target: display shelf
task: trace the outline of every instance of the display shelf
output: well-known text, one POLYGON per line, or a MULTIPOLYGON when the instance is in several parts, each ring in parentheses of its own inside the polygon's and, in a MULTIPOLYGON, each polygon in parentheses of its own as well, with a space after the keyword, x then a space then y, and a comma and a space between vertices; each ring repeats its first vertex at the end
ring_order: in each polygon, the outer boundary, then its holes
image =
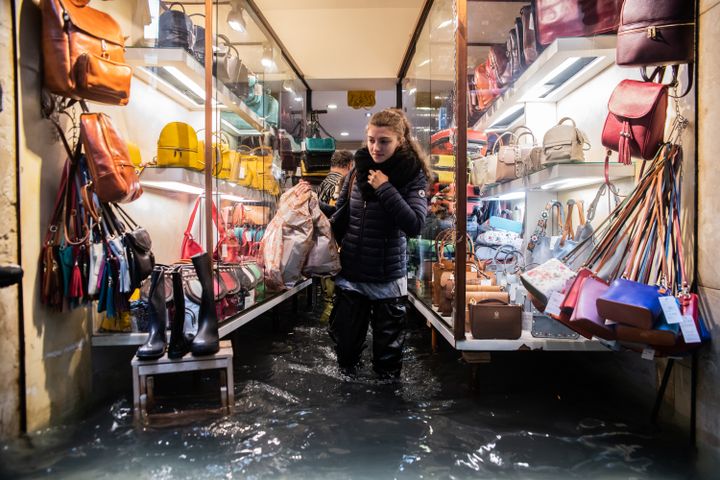
POLYGON ((589 340, 582 337, 575 339, 565 339, 539 338, 533 337, 529 331, 523 330, 520 338, 514 340, 498 339, 476 340, 468 333, 465 340, 456 340, 454 337, 451 317, 441 316, 435 308, 429 306, 411 292, 407 295, 409 300, 415 308, 446 340, 455 350, 466 351, 481 351, 485 352, 527 350, 568 351, 610 351, 603 341, 589 340))
POLYGON ((524 104, 532 102, 554 103, 560 100, 593 78, 600 72, 615 62, 616 35, 603 35, 592 37, 559 38, 549 45, 518 79, 493 103, 473 127, 474 130, 484 131, 514 112, 524 104), (574 68, 589 62, 567 80, 574 68))
MULTIPOLYGON (((178 191, 193 194, 202 194, 205 190, 205 181, 204 172, 184 168, 174 167, 165 168, 146 166, 140 175, 140 182, 144 189, 154 189, 170 191, 178 191)), ((240 186, 234 183, 225 180, 213 179, 214 193, 223 198, 240 202, 247 205, 258 204, 274 204, 276 199, 267 192, 240 186)))
MULTIPOLYGON (((219 335, 221 339, 279 304, 283 301, 295 295, 312 284, 312 279, 306 279, 298 284, 294 287, 285 291, 267 297, 264 301, 255 303, 254 305, 244 310, 235 316, 221 322, 219 326, 219 335)), ((148 333, 97 333, 92 336, 92 345, 98 347, 121 346, 138 346, 143 344, 147 338, 148 333)))
MULTIPOLYGON (((604 181, 605 167, 604 162, 582 162, 576 163, 556 164, 522 178, 486 187, 483 192, 483 198, 488 199, 496 199, 520 192, 535 191, 554 192, 572 189, 599 183, 604 181)), ((634 176, 634 166, 617 163, 610 163, 608 176, 611 181, 634 176)))
MULTIPOLYGON (((134 67, 134 75, 182 104, 189 109, 199 111, 204 109, 204 95, 205 76, 204 67, 191 54, 181 48, 162 48, 130 47, 126 49, 125 60, 134 67), (178 87, 172 85, 171 82, 179 82, 183 89, 187 89, 186 94, 180 91, 178 87), (163 73, 151 70, 161 68, 165 69, 163 73), (174 78, 164 77, 164 73, 169 73, 174 78)), ((236 113, 247 123, 258 132, 263 132, 269 127, 264 120, 251 110, 221 82, 214 80, 212 96, 219 103, 217 107, 236 113)))

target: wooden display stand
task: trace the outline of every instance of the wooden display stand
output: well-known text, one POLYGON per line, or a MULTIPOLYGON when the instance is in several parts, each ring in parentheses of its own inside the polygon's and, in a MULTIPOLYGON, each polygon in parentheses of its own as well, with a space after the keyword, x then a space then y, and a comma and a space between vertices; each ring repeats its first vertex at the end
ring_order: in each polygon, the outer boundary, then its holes
POLYGON ((169 359, 166 354, 156 360, 141 360, 134 356, 131 362, 133 380, 134 410, 134 420, 146 424, 152 415, 148 414, 147 410, 154 402, 154 383, 153 376, 163 374, 207 370, 220 369, 220 387, 221 411, 227 414, 231 413, 234 404, 233 375, 233 351, 231 341, 220 341, 220 350, 216 354, 204 356, 193 356, 189 353, 179 359, 169 359))

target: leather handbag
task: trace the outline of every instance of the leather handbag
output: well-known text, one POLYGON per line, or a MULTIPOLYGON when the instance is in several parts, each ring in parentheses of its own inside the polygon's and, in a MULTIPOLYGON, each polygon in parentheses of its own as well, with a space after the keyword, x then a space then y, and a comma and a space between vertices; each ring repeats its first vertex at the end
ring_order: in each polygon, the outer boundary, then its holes
POLYGON ((201 25, 193 24, 192 28, 194 41, 192 48, 193 55, 204 68, 205 52, 205 32, 204 23, 205 15, 200 13, 196 13, 188 15, 189 18, 196 17, 202 18, 201 25))
POLYGON ((120 229, 124 232, 122 237, 128 262, 131 284, 131 292, 141 285, 142 281, 149 277, 155 265, 155 257, 152 251, 152 240, 147 230, 140 226, 119 206, 115 204, 115 209, 119 212, 124 224, 120 229))
POLYGON ((694 1, 680 0, 624 0, 618 31, 616 64, 626 66, 656 66, 691 63, 694 61, 695 23, 694 1))
POLYGON ((485 63, 481 63, 476 67, 474 71, 475 95, 478 109, 483 111, 490 107, 495 100, 500 94, 499 90, 491 86, 487 70, 487 67, 485 63))
POLYGON ((140 185, 138 176, 132 162, 125 142, 114 127, 109 117, 102 113, 81 113, 80 134, 92 180, 92 188, 101 202, 116 202, 121 203, 130 202, 140 197, 143 191, 140 185))
POLYGON ((195 43, 194 26, 190 17, 186 12, 182 3, 176 2, 170 4, 164 12, 159 17, 157 46, 167 48, 182 48, 191 52, 195 43), (173 6, 179 6, 181 10, 173 10, 173 6))
POLYGON ((492 299, 486 299, 469 305, 469 311, 472 336, 476 339, 516 339, 520 338, 522 331, 522 306, 518 305, 510 305, 506 302, 492 299))
POLYGON ((606 340, 611 340, 615 339, 615 331, 613 325, 606 325, 605 320, 598 312, 597 305, 597 299, 601 297, 609 289, 609 285, 605 282, 593 276, 587 276, 582 282, 579 290, 574 308, 569 320, 573 327, 577 327, 579 330, 589 332, 593 335, 606 340))
POLYGON ((595 1, 577 0, 535 0, 539 44, 546 46, 553 42, 557 37, 581 37, 614 32, 618 30, 622 0, 599 0, 595 1))
POLYGON ((42 24, 42 41, 44 72, 44 85, 51 93, 79 100, 89 100, 112 105, 126 105, 129 99, 132 69, 124 60, 124 38, 119 25, 110 15, 87 6, 88 0, 41 0, 42 24))
POLYGON ((632 155, 647 160, 654 158, 663 142, 668 102, 668 87, 662 84, 624 79, 616 86, 608 102, 608 114, 602 132, 602 145, 611 150, 619 152, 619 163, 630 164, 632 155))
POLYGON ((507 50, 505 43, 497 45, 492 45, 486 62, 486 70, 488 77, 490 88, 498 91, 503 88, 509 85, 512 80, 512 73, 507 50))
POLYGON ((171 122, 164 126, 158 139, 156 165, 159 167, 183 167, 201 171, 204 170, 204 161, 199 152, 199 147, 197 133, 191 126, 183 122, 171 122))
POLYGON ((536 24, 535 19, 535 3, 530 3, 530 4, 522 7, 520 11, 523 55, 525 63, 528 66, 536 60, 542 48, 538 41, 536 24))
POLYGON ((581 130, 577 128, 573 119, 569 117, 564 117, 553 127, 548 130, 543 138, 543 152, 542 165, 550 165, 558 163, 567 163, 582 162, 586 159, 583 152, 590 149, 590 145, 587 135, 581 130), (565 124, 568 120, 572 125, 565 124))
POLYGON ((513 80, 518 78, 522 73, 526 67, 526 66, 523 54, 522 39, 522 28, 519 16, 515 21, 514 27, 510 29, 506 43, 506 47, 509 63, 509 67, 513 80))
POLYGON ((644 329, 650 329, 661 314, 661 306, 659 300, 661 294, 658 287, 621 278, 615 280, 607 291, 597 299, 597 305, 598 313, 602 318, 644 329))
POLYGON ((644 329, 618 323, 615 327, 616 339, 622 342, 628 342, 652 346, 653 347, 674 347, 678 342, 679 328, 678 324, 669 324, 661 317, 653 329, 644 329))
POLYGON ((242 62, 240 58, 238 50, 232 45, 228 37, 219 33, 218 38, 224 44, 214 54, 213 73, 219 81, 228 84, 234 84, 240 81, 240 77, 242 68, 242 62))

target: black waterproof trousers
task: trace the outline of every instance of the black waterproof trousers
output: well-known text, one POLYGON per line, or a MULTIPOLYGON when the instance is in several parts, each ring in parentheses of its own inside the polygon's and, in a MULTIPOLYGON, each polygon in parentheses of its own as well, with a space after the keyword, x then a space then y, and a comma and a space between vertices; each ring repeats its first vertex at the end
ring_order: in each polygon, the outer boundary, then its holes
POLYGON ((354 373, 362 354, 369 324, 372 328, 373 346, 373 369, 382 376, 399 377, 402 364, 402 351, 405 335, 404 331, 406 308, 404 297, 378 300, 372 300, 357 292, 336 288, 334 306, 330 316, 329 333, 334 342, 339 366, 345 373, 354 373))

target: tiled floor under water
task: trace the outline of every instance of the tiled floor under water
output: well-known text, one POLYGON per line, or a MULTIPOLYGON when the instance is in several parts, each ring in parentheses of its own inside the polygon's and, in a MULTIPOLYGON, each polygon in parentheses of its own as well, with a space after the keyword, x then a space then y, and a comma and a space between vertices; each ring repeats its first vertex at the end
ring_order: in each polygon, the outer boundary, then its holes
MULTIPOLYGON (((286 308, 281 325, 273 328, 270 317, 262 317, 235 334, 235 412, 229 417, 197 415, 170 426, 134 428, 129 373, 126 393, 95 411, 82 422, 40 432, 2 446, 0 453, 0 478, 145 479, 253 479, 276 478, 308 479, 475 478, 706 478, 699 473, 685 433, 649 424, 653 392, 633 392, 632 381, 614 381, 608 370, 641 359, 613 357, 612 353, 568 353, 518 352, 493 355, 492 363, 472 367, 444 344, 437 354, 430 353, 430 331, 419 322, 411 322, 400 383, 376 380, 366 362, 358 379, 343 378, 336 368, 331 343, 316 313, 294 314, 286 308)), ((200 376, 188 381, 157 383, 158 394, 174 392, 178 395, 215 386, 214 376, 200 376)), ((169 399, 166 409, 183 403, 169 399)))

